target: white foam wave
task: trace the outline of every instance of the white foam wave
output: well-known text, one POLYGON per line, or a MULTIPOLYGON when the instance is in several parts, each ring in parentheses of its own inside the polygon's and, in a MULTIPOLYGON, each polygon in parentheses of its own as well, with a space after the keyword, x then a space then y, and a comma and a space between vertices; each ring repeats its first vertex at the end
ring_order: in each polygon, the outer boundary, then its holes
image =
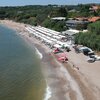
POLYGON ((49 100, 49 97, 50 99, 52 92, 51 94, 51 90, 49 86, 47 86, 46 91, 45 97, 44 100, 49 100))
MULTIPOLYGON (((49 98, 50 98, 52 93, 50 88, 47 84, 46 92, 45 95, 44 100, 49 100, 49 98)), ((37 48, 36 49, 35 47, 36 53, 39 57, 41 60, 43 57, 42 52, 41 54, 37 48)), ((47 82, 46 81, 46 83, 47 83, 47 82)))
POLYGON ((41 60, 43 57, 42 52, 41 54, 37 48, 36 49, 35 47, 36 53, 39 57, 41 60))

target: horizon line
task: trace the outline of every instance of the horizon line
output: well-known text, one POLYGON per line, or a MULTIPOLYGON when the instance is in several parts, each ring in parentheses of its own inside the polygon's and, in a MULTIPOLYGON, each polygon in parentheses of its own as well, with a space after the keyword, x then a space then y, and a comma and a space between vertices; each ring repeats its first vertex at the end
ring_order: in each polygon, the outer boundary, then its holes
POLYGON ((100 3, 80 3, 76 4, 60 4, 62 5, 58 4, 39 4, 29 5, 25 4, 27 5, 0 5, 0 7, 15 7, 28 6, 50 6, 48 5, 54 6, 52 5, 57 6, 68 6, 66 5, 71 6, 76 6, 82 4, 83 5, 96 4, 100 4, 100 3))

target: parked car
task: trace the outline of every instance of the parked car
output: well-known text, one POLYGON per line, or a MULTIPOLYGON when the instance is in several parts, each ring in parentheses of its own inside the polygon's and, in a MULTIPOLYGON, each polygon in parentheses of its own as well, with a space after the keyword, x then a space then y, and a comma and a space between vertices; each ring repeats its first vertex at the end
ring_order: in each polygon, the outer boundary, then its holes
POLYGON ((99 61, 100 60, 100 56, 96 55, 92 55, 88 57, 93 58, 95 59, 95 61, 99 61))
POLYGON ((95 55, 94 51, 90 52, 88 52, 89 57, 90 56, 95 55))
POLYGON ((89 58, 86 60, 90 63, 91 63, 95 62, 95 58, 89 58))
POLYGON ((78 49, 80 50, 79 51, 83 52, 84 55, 88 56, 88 55, 93 53, 92 49, 91 49, 87 47, 82 47, 78 49))

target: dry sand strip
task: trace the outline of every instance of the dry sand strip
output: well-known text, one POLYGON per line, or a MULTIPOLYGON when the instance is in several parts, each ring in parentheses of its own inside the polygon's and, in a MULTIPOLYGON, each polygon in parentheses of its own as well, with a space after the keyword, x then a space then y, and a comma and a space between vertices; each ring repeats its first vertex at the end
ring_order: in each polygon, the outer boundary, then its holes
POLYGON ((86 86, 86 87, 90 87, 90 90, 93 92, 91 93, 95 95, 95 99, 93 100, 100 100, 100 61, 97 61, 93 63, 88 63, 87 60, 88 57, 82 54, 83 53, 77 54, 75 53, 73 49, 72 50, 72 51, 67 54, 69 58, 70 62, 70 64, 73 68, 73 64, 76 68, 77 66, 79 69, 77 74, 82 78, 79 79, 83 80, 83 81, 86 86))
MULTIPOLYGON (((25 29, 25 24, 17 23, 12 21, 6 20, 2 21, 1 21, 1 22, 9 27, 14 29, 19 32, 19 36, 20 34, 25 40, 27 42, 32 45, 35 45, 43 55, 42 63, 43 67, 42 69, 43 71, 44 77, 46 78, 47 82, 50 87, 52 93, 52 97, 48 100, 100 100, 100 95, 98 89, 99 83, 95 78, 96 82, 92 78, 92 72, 95 76, 96 73, 97 79, 100 75, 100 73, 97 74, 96 68, 94 72, 93 71, 93 66, 91 71, 86 71, 91 68, 87 67, 88 64, 85 62, 82 55, 80 57, 76 57, 79 56, 75 54, 74 51, 71 51, 68 55, 71 63, 67 64, 62 64, 57 61, 52 54, 50 56, 50 49, 43 44, 41 44, 41 42, 37 40, 33 37, 29 37, 28 31, 27 33, 25 29), (79 71, 73 69, 73 64, 79 67, 79 71), (97 90, 96 90, 92 87, 97 87, 97 90), (85 68, 83 67, 86 66, 85 68), (90 72, 90 76, 89 74, 90 72)), ((98 62, 99 64, 97 65, 100 65, 100 63, 98 62)), ((98 66, 97 68, 99 68, 98 66)))

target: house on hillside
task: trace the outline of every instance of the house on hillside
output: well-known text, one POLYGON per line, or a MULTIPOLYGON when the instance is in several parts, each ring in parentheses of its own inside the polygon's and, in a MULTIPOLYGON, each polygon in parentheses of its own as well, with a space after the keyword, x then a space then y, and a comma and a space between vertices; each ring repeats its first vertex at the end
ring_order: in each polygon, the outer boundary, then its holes
POLYGON ((88 21, 88 18, 86 17, 77 17, 73 19, 76 19, 74 20, 83 21, 88 21))
POLYGON ((100 6, 96 5, 92 5, 89 9, 91 11, 96 12, 99 8, 100 10, 100 6))
POLYGON ((67 12, 77 12, 77 10, 73 9, 72 9, 67 12))
POLYGON ((65 21, 66 19, 66 17, 54 17, 50 19, 60 21, 65 21))
POLYGON ((100 20, 100 16, 96 17, 94 17, 88 18, 88 21, 91 22, 95 22, 100 20))

